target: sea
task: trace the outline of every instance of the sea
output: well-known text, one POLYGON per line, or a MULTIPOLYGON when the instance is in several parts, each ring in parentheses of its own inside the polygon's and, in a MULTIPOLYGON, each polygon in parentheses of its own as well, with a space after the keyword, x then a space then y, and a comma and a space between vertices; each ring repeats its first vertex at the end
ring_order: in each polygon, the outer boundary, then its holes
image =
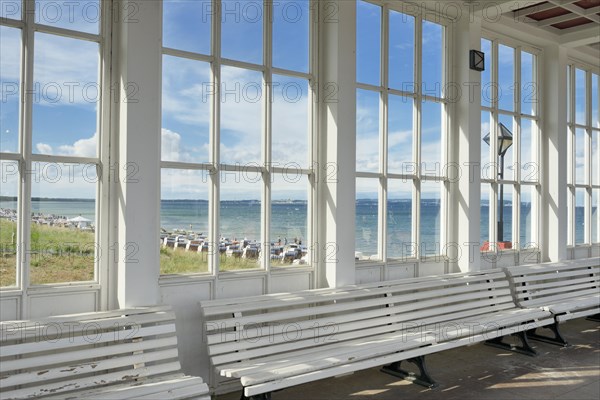
MULTIPOLYGON (((412 206, 410 200, 390 200, 387 205, 388 217, 387 243, 389 257, 398 257, 409 256, 414 250, 415 243, 420 243, 422 254, 441 254, 440 241, 440 202, 435 199, 421 199, 421 240, 416 240, 411 235, 412 206)), ((221 201, 219 235, 224 238, 237 239, 261 240, 260 202, 255 200, 221 201)), ((208 202, 199 200, 161 200, 160 224, 163 229, 170 232, 177 230, 192 231, 199 234, 208 235, 208 202)), ((307 205, 305 201, 293 200, 273 201, 271 213, 271 242, 299 240, 306 244, 307 234, 307 205)), ((356 203, 356 251, 368 256, 377 254, 378 232, 378 201, 371 199, 358 199, 356 203)), ((95 204, 94 200, 78 199, 32 199, 32 212, 72 218, 80 215, 93 221, 95 220, 95 204)), ((537 246, 531 240, 531 208, 529 203, 522 203, 521 207, 519 244, 520 248, 537 246)), ((512 203, 506 202, 504 206, 504 240, 515 242, 511 236, 512 226, 512 203)), ((576 243, 584 243, 584 207, 576 207, 576 243)), ((486 201, 481 202, 481 244, 487 240, 489 207, 486 201)), ((2 198, 0 202, 0 208, 9 209, 17 209, 16 199, 2 198)))

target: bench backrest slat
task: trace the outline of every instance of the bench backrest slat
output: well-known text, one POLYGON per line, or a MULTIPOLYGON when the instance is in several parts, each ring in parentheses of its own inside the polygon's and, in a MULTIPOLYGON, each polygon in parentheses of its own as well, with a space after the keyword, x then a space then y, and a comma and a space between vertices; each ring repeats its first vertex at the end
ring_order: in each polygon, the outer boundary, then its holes
POLYGON ((600 258, 551 263, 547 263, 529 266, 505 268, 512 283, 512 287, 517 303, 521 306, 526 307, 531 306, 550 305, 554 302, 559 302, 584 296, 600 295, 600 258))
POLYGON ((427 324, 439 324, 459 318, 477 323, 488 312, 511 309, 515 307, 508 281, 503 271, 484 273, 467 273, 410 279, 310 292, 291 293, 235 299, 204 301, 201 305, 205 320, 208 348, 213 365, 219 366, 259 357, 262 361, 286 352, 314 348, 316 352, 329 339, 341 342, 366 340, 372 336, 400 333, 416 321, 427 324))
POLYGON ((116 383, 134 382, 141 378, 180 371, 174 315, 167 307, 152 307, 71 315, 64 318, 52 317, 38 320, 18 321, 5 321, 0 324, 1 333, 0 362, 1 399, 36 397, 49 394, 62 395, 74 390, 116 383))

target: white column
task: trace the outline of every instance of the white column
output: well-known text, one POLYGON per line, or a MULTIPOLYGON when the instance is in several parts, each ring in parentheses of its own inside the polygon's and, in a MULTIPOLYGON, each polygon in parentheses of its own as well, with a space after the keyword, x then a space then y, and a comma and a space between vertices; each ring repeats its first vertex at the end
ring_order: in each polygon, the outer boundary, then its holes
POLYGON ((319 2, 320 8, 319 18, 320 28, 320 75, 318 84, 319 96, 320 131, 318 143, 319 161, 319 182, 318 217, 319 243, 314 243, 318 248, 319 259, 317 269, 319 286, 337 287, 355 283, 355 264, 354 259, 355 237, 355 186, 356 120, 356 0, 335 0, 326 2, 319 2))
POLYGON ((456 211, 449 213, 449 224, 450 244, 448 249, 454 251, 448 255, 453 266, 463 272, 480 270, 480 253, 479 249, 481 216, 480 212, 481 192, 480 164, 481 160, 481 101, 480 97, 481 85, 481 72, 470 69, 470 56, 469 51, 473 49, 480 50, 481 36, 481 20, 477 17, 469 18, 469 11, 465 10, 462 17, 454 24, 453 54, 454 85, 449 85, 451 103, 451 133, 449 141, 456 165, 448 168, 451 181, 451 200, 450 209, 456 211), (455 176, 455 171, 460 171, 460 176, 455 176))
POLYGON ((559 261, 567 258, 567 233, 568 229, 567 198, 567 91, 567 49, 553 44, 545 47, 541 68, 542 74, 540 96, 543 108, 541 117, 542 125, 542 157, 540 170, 542 174, 543 194, 540 232, 541 232, 542 261, 559 261))
POLYGON ((127 307, 157 304, 159 300, 159 250, 160 148, 161 111, 160 107, 161 41, 161 1, 122 1, 117 4, 118 51, 117 62, 120 80, 120 96, 118 108, 119 119, 118 132, 118 165, 119 177, 116 186, 118 231, 116 245, 118 249, 117 295, 119 307, 127 307))

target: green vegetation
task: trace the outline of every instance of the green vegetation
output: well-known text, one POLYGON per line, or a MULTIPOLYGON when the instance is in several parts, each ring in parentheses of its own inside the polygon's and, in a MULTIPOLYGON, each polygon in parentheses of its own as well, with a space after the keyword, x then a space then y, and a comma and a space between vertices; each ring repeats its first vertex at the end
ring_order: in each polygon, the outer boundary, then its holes
MULTIPOLYGON (((177 249, 161 247, 160 256, 161 274, 179 274, 200 273, 208 271, 208 252, 190 252, 183 249, 177 249)), ((224 271, 244 269, 255 269, 261 267, 257 260, 242 258, 227 257, 226 255, 220 255, 220 270, 224 271)))
MULTIPOLYGON (((95 245, 93 232, 69 228, 31 224, 30 280, 31 284, 40 284, 89 281, 94 280, 95 245)), ((160 247, 160 268, 161 274, 183 274, 208 272, 208 252, 189 252, 182 249, 160 247)), ((16 286, 16 270, 17 228, 15 223, 5 219, 0 219, 0 287, 16 286)), ((228 257, 223 254, 220 258, 220 271, 227 271, 260 268, 260 263, 256 260, 242 258, 228 257)), ((293 265, 288 263, 282 264, 277 263, 276 266, 286 267, 293 265)))
MULTIPOLYGON (((40 284, 85 281, 89 281, 94 279, 95 244, 93 232, 68 228, 31 224, 30 279, 31 284, 40 284)), ((16 282, 16 224, 3 218, 0 222, 0 246, 1 250, 0 273, 0 286, 13 286, 16 282)))

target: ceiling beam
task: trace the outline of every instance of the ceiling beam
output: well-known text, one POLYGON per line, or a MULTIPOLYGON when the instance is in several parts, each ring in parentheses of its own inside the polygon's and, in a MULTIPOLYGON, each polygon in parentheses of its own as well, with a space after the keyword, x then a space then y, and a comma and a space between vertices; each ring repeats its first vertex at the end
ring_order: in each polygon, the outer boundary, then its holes
MULTIPOLYGON (((528 15, 549 10, 556 7, 553 3, 548 3, 540 4, 544 1, 539 1, 535 7, 528 8, 524 10, 520 10, 515 7, 514 10, 518 10, 513 12, 513 16, 517 19, 524 17, 528 15)), ((525 6, 532 6, 534 2, 530 2, 525 6)))
POLYGON ((592 22, 591 26, 588 24, 572 28, 567 29, 562 31, 563 32, 558 39, 560 44, 569 47, 575 47, 587 45, 595 43, 600 42, 600 29, 598 29, 598 25, 592 22))
POLYGON ((537 21, 536 25, 539 27, 549 26, 558 23, 564 22, 575 19, 580 18, 580 16, 572 13, 568 14, 554 17, 545 19, 543 20, 537 21))

